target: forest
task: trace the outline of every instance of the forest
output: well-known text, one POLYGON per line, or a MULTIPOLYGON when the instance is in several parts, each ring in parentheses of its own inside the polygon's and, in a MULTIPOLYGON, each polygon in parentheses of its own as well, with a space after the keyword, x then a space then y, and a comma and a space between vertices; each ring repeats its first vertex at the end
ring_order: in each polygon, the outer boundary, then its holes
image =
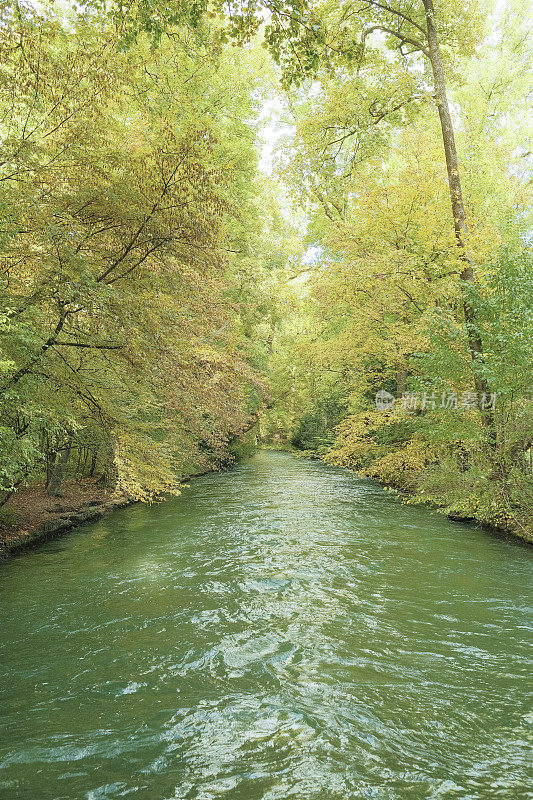
POLYGON ((319 458, 400 491, 402 499, 531 538, 533 534, 533 262, 531 231, 531 20, 527 3, 517 0, 235 0, 90 0, 80 3, 1 0, 0 9, 0 279, 0 522, 14 524, 13 501, 37 485, 53 500, 68 487, 85 486, 144 502, 175 493, 188 476, 228 466, 260 445, 319 458))

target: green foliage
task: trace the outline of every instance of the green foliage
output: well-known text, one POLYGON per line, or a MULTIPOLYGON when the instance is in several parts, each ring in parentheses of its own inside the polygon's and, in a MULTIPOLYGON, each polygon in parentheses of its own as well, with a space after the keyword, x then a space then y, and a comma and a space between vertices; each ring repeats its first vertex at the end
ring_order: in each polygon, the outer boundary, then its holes
MULTIPOLYGON (((337 440, 326 458, 330 462, 378 479, 388 484, 412 491, 415 499, 430 503, 456 515, 475 518, 493 525, 512 527, 519 532, 528 532, 533 516, 531 447, 533 443, 533 339, 532 294, 533 262, 530 250, 502 252, 488 272, 484 290, 473 289, 471 298, 486 348, 478 367, 494 389, 495 398, 494 421, 496 436, 482 426, 482 415, 477 408, 439 408, 438 400, 423 408, 410 410, 395 406, 389 411, 366 410, 348 416, 337 429, 337 440)), ((468 393, 471 382, 464 330, 433 313, 428 319, 430 347, 426 353, 417 357, 417 375, 411 378, 411 390, 427 394, 453 391, 457 397, 468 393)))
POLYGON ((7 529, 16 525, 18 521, 19 517, 18 513, 14 510, 10 508, 0 508, 0 529, 7 529))
POLYGON ((138 499, 149 499, 163 491, 177 491, 185 461, 199 471, 227 458, 227 443, 241 431, 266 394, 243 329, 260 322, 259 298, 252 288, 257 275, 251 263, 245 264, 233 252, 246 250, 259 235, 249 224, 262 192, 255 179, 256 159, 252 119, 265 80, 256 68, 257 49, 249 48, 244 58, 219 47, 211 30, 199 35, 187 28, 177 29, 154 50, 140 34, 134 47, 120 51, 121 33, 92 13, 63 20, 49 9, 42 13, 5 3, 0 31, 1 74, 2 182, 3 233, 0 254, 4 316, 1 321, 0 440, 3 496, 20 483, 54 475, 60 469, 98 470, 106 483, 138 499))
MULTIPOLYGON (((465 265, 455 237, 440 131, 427 85, 423 5, 406 7, 369 3, 359 4, 360 14, 339 30, 339 42, 374 24, 362 51, 350 66, 342 53, 334 70, 323 63, 309 92, 292 91, 289 99, 295 134, 285 146, 281 169, 309 213, 308 241, 317 256, 291 293, 292 316, 274 343, 274 361, 291 376, 292 388, 272 430, 292 430, 309 445, 332 432, 321 428, 316 412, 317 398, 339 396, 347 412, 327 457, 328 461, 413 492, 413 497, 456 513, 523 531, 531 528, 531 391, 533 387, 532 260, 527 243, 530 233, 529 112, 523 99, 529 72, 530 44, 519 2, 500 5, 491 18, 478 14, 474 5, 443 2, 437 8, 437 27, 458 123, 456 136, 468 218, 467 255, 474 267, 474 281, 461 280, 465 265), (397 402, 392 412, 377 412, 373 398, 380 388, 398 396, 407 391, 439 398, 434 409, 430 404, 414 409, 397 402), (459 398, 497 394, 495 411, 471 407, 439 408, 441 393, 459 398), (409 37, 421 44, 418 55, 400 56, 409 37), (473 46, 485 34, 483 48, 472 58, 473 46), (402 7, 410 19, 396 25, 402 7), (390 28, 387 41, 373 32, 390 28)), ((342 25, 344 6, 322 5, 331 30, 342 25)))
POLYGON ((136 0, 126 3, 121 0, 85 0, 82 5, 87 16, 101 20, 103 16, 116 30, 120 47, 126 49, 134 47, 140 39, 146 38, 155 51, 165 36, 176 36, 176 29, 187 30, 202 39, 211 39, 219 51, 228 43, 240 46, 247 44, 259 30, 263 30, 263 44, 275 62, 281 66, 284 84, 299 83, 316 72, 324 50, 329 51, 325 28, 318 9, 314 9, 308 0, 241 0, 229 3, 222 0, 136 0))
MULTIPOLYGON (((497 432, 494 442, 480 426, 479 418, 465 413, 449 413, 436 422, 425 423, 424 435, 440 448, 442 464, 420 474, 419 485, 424 498, 448 508, 451 512, 475 517, 493 524, 510 524, 526 529, 533 517, 531 455, 533 439, 533 255, 530 249, 505 248, 487 272, 483 289, 472 289, 471 298, 485 348, 483 355, 476 368, 494 390, 495 398, 494 424, 497 432)), ((420 365, 433 384, 444 381, 460 390, 467 386, 460 342, 464 340, 464 331, 433 321, 432 351, 420 360, 420 365)))
POLYGON ((322 453, 332 444, 332 430, 340 420, 344 410, 336 397, 328 397, 318 402, 316 410, 304 414, 299 420, 296 428, 292 434, 290 442, 295 449, 322 453))
POLYGON ((229 459, 233 461, 239 461, 245 458, 251 457, 258 450, 258 444, 256 434, 253 432, 248 432, 229 442, 228 449, 229 459))
POLYGON ((533 265, 529 248, 530 200, 527 90, 531 59, 521 0, 498 4, 489 17, 477 2, 400 3, 281 0, 134 2, 91 0, 68 11, 3 2, 0 12, 0 294, 0 503, 23 482, 45 479, 56 488, 64 475, 99 477, 101 482, 142 500, 179 488, 180 478, 250 454, 258 441, 319 453, 333 463, 413 492, 413 498, 489 522, 527 528, 531 519, 533 344, 533 265), (279 154, 279 175, 285 186, 258 176, 255 118, 280 75, 291 127, 279 154), (380 388, 401 396, 402 392, 467 394, 482 389, 497 395, 495 410, 401 406, 378 413, 373 398, 380 388), (434 22, 454 109, 459 168, 447 169, 433 93, 437 75, 428 48, 434 22), (460 169, 467 228, 450 213, 450 192, 460 169))

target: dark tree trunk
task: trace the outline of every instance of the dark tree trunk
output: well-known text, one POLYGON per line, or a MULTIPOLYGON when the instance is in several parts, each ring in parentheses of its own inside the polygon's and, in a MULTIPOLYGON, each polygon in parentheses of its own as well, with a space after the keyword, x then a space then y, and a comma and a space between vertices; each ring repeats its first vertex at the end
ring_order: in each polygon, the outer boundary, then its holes
POLYGON ((93 477, 96 469, 98 452, 95 448, 92 455, 92 459, 89 473, 89 477, 93 477))
MULTIPOLYGON (((56 459, 57 459, 58 453, 49 449, 47 449, 46 454, 46 487, 48 488, 49 484, 52 479, 52 476, 56 459)), ((49 448, 48 443, 47 446, 49 448)))
POLYGON ((46 490, 49 495, 53 497, 61 497, 62 485, 71 450, 72 437, 70 435, 62 448, 54 453, 54 458, 49 473, 47 481, 46 490))

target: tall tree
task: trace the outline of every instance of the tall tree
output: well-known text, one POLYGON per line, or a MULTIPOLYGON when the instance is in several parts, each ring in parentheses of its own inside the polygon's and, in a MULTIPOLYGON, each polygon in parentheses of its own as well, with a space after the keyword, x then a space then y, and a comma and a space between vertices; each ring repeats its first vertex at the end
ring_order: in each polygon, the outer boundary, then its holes
MULTIPOLYGON (((474 17, 479 10, 477 4, 471 3, 460 7, 454 2, 444 2, 436 9, 433 0, 422 0, 418 2, 379 2, 375 0, 362 0, 362 2, 345 4, 333 16, 333 23, 338 31, 339 51, 349 58, 356 72, 360 72, 370 58, 376 60, 376 54, 369 46, 370 39, 376 34, 381 34, 389 51, 397 54, 399 70, 415 72, 420 69, 419 54, 428 60, 433 85, 433 96, 438 110, 447 174, 453 227, 462 267, 460 276, 463 283, 470 284, 474 281, 474 267, 469 240, 468 226, 452 117, 450 109, 442 51, 442 43, 447 47, 451 64, 460 56, 471 51, 478 29, 474 17), (355 37, 359 40, 357 46, 349 46, 355 37)), ((394 122, 394 114, 411 102, 418 101, 424 93, 423 81, 418 79, 403 92, 397 88, 397 101, 386 104, 377 96, 368 98, 367 107, 374 125, 390 118, 394 122)), ((475 386, 478 391, 489 394, 489 387, 483 373, 483 346, 472 308, 468 301, 467 291, 463 303, 469 348, 473 366, 475 386)), ((484 424, 492 433, 493 422, 488 412, 483 417, 484 424)), ((374 48, 383 49, 383 41, 378 41, 374 48)))
POLYGON ((263 389, 240 334, 240 308, 227 296, 235 278, 228 260, 237 242, 246 240, 244 218, 254 196, 254 130, 236 114, 252 117, 257 99, 254 66, 238 64, 235 54, 222 53, 219 45, 187 29, 174 30, 155 53, 145 40, 123 53, 110 26, 98 29, 91 18, 75 17, 66 23, 53 14, 6 4, 0 34, 2 56, 2 210, 1 269, 3 374, 0 380, 2 480, 6 493, 48 464, 50 492, 58 493, 69 453, 77 453, 90 429, 100 444, 99 472, 135 497, 148 498, 165 489, 176 489, 181 473, 227 457, 226 444, 247 422, 248 396, 254 389, 258 403, 263 389))

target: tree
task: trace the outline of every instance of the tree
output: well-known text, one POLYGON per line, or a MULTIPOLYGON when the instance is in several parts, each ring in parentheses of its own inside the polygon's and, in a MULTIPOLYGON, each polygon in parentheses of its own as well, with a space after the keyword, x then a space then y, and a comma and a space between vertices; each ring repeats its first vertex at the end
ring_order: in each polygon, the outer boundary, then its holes
MULTIPOLYGON (((529 447, 530 437, 530 353, 524 337, 531 337, 531 321, 525 307, 528 290, 530 191, 527 168, 527 113, 524 109, 528 43, 519 19, 506 10, 501 17, 502 38, 489 28, 482 55, 454 63, 455 74, 466 76, 454 86, 455 109, 460 121, 457 145, 462 155, 465 198, 470 220, 468 246, 477 268, 474 282, 459 279, 465 264, 459 258, 454 230, 448 221, 449 193, 445 165, 440 157, 442 134, 420 92, 415 92, 411 64, 407 82, 397 65, 382 59, 383 44, 356 76, 349 70, 333 75, 325 73, 302 101, 296 92, 290 97, 297 125, 294 141, 287 146, 284 173, 293 183, 310 214, 307 242, 315 247, 315 262, 298 289, 297 312, 300 322, 296 338, 285 343, 298 384, 318 385, 333 371, 348 413, 330 455, 334 462, 410 490, 453 513, 499 524, 527 527, 531 516, 529 447), (465 301, 475 312, 476 328, 483 341, 485 361, 474 365, 476 372, 498 394, 492 422, 496 435, 490 448, 478 408, 472 407, 472 364, 463 311, 465 301), (373 399, 378 388, 407 397, 392 413, 377 412, 373 399), (440 408, 442 394, 457 399, 458 408, 440 408), (376 136, 374 119, 387 109, 376 136), (398 111, 390 110, 401 101, 410 101, 398 111), (409 396, 418 397, 418 405, 409 406, 409 396)), ((300 418, 315 411, 310 399, 299 411, 300 418)))
MULTIPOLYGON (((469 239, 468 227, 452 119, 448 97, 442 53, 441 42, 452 47, 452 60, 459 54, 471 51, 477 30, 472 18, 478 8, 471 4, 461 9, 452 2, 442 5, 438 15, 432 0, 422 0, 421 4, 386 3, 363 0, 361 4, 344 6, 334 17, 339 32, 340 50, 353 64, 358 75, 368 60, 375 66, 377 59, 376 54, 369 51, 369 39, 378 32, 384 35, 387 48, 398 56, 399 71, 416 70, 419 63, 415 54, 422 54, 429 62, 434 89, 434 98, 438 108, 448 181, 453 227, 462 265, 460 279, 469 285, 474 279, 474 267, 469 239), (359 38, 359 43, 355 48, 349 44, 356 34, 359 38)), ((367 108, 373 125, 392 119, 408 105, 419 101, 425 92, 419 80, 395 87, 396 101, 387 103, 374 95, 367 99, 367 108)), ((473 311, 465 300, 463 304, 467 335, 473 367, 475 387, 479 391, 488 392, 489 388, 479 369, 483 362, 483 346, 473 316, 473 311)), ((491 414, 484 414, 484 424, 492 431, 491 414)), ((344 136, 348 139, 353 133, 347 132, 344 136)), ((383 45, 378 41, 378 50, 383 45)))
MULTIPOLYGON (((423 54, 430 64, 439 116, 447 171, 454 231, 462 263, 461 280, 470 284, 474 278, 474 267, 469 247, 467 219, 459 170, 453 123, 448 100, 441 42, 463 52, 472 48, 475 37, 474 19, 479 10, 475 1, 465 6, 450 0, 437 13, 432 0, 423 0, 418 4, 402 1, 389 3, 366 0, 356 4, 348 3, 331 12, 327 3, 312 6, 301 0, 286 2, 250 0, 229 11, 229 36, 241 43, 258 29, 261 7, 269 12, 270 20, 265 33, 265 40, 276 61, 282 64, 285 83, 298 83, 301 78, 316 72, 322 59, 336 58, 360 68, 367 57, 367 39, 377 31, 387 36, 387 45, 405 60, 417 53, 423 54), (328 24, 332 19, 336 30, 332 36, 329 31, 328 24)), ((140 30, 149 30, 157 39, 171 24, 184 20, 199 27, 208 10, 206 1, 187 7, 180 3, 173 3, 167 10, 140 2, 125 12, 121 5, 113 12, 119 25, 127 28, 130 39, 140 30)), ((483 347, 471 308, 464 302, 464 314, 476 388, 487 393, 489 388, 477 367, 483 363, 483 347)), ((484 424, 493 436, 493 427, 490 414, 484 414, 484 424)), ((213 6, 215 13, 223 13, 224 5, 216 2, 213 6)), ((392 108, 393 113, 406 104, 403 100, 392 108)), ((390 112, 375 115, 378 122, 390 112)))
POLYGON ((226 444, 246 423, 251 386, 259 399, 265 391, 239 335, 239 310, 227 296, 234 279, 226 254, 247 237, 236 206, 244 213, 255 192, 253 130, 234 119, 236 110, 252 115, 256 101, 252 66, 235 68, 235 57, 187 30, 175 31, 155 54, 146 41, 122 53, 109 26, 99 32, 91 18, 76 17, 67 23, 54 16, 4 5, 4 25, 0 30, 4 67, 2 91, 3 173, 2 288, 5 312, 2 333, 4 368, 0 387, 5 498, 20 482, 36 477, 47 462, 50 492, 58 493, 69 457, 85 446, 87 430, 97 432, 97 462, 104 478, 133 496, 145 500, 164 490, 177 490, 181 473, 206 467, 227 457, 226 444), (236 82, 228 87, 228 69, 236 82))

